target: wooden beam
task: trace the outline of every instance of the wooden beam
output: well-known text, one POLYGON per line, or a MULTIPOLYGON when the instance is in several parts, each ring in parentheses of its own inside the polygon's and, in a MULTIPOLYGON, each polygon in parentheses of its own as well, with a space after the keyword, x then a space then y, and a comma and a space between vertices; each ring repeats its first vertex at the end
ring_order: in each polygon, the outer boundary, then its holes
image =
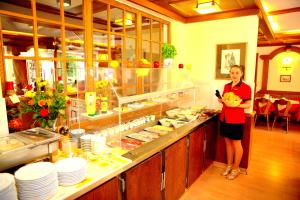
POLYGON ((300 39, 299 41, 295 41, 290 43, 288 43, 281 41, 271 42, 267 41, 265 42, 259 42, 259 40, 257 46, 259 47, 274 46, 286 46, 287 44, 290 45, 300 45, 300 39))
POLYGON ((194 17, 188 17, 186 21, 188 23, 200 22, 203 21, 216 20, 230 18, 245 16, 252 15, 257 15, 259 11, 259 9, 255 8, 249 8, 247 9, 241 9, 228 11, 217 13, 208 14, 194 17))
POLYGON ((260 0, 256 0, 256 2, 255 2, 257 6, 260 10, 259 15, 258 13, 259 19, 259 28, 261 29, 268 39, 274 39, 274 34, 268 19, 266 13, 265 14, 264 9, 260 0))
POLYGON ((287 9, 272 11, 267 13, 267 15, 277 15, 290 13, 295 12, 300 12, 300 7, 296 7, 287 9))
POLYGON ((149 1, 141 0, 128 0, 131 2, 135 3, 144 7, 152 10, 162 14, 163 15, 167 16, 171 18, 185 23, 185 18, 178 14, 167 9, 156 4, 149 1))

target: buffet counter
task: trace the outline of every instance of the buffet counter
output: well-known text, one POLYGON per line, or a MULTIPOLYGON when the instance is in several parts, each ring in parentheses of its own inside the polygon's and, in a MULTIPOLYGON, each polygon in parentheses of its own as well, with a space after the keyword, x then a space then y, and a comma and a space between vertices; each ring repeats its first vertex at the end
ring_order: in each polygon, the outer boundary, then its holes
POLYGON ((106 156, 105 158, 100 156, 88 162, 88 174, 86 179, 82 182, 76 185, 65 187, 60 186, 58 191, 52 199, 54 200, 63 199, 74 199, 79 197, 104 183, 113 178, 119 175, 142 162, 176 142, 185 137, 207 121, 210 120, 216 120, 217 117, 215 115, 210 117, 204 118, 200 118, 191 122, 151 142, 147 143, 136 149, 128 152, 122 156, 121 156, 116 152, 106 156))

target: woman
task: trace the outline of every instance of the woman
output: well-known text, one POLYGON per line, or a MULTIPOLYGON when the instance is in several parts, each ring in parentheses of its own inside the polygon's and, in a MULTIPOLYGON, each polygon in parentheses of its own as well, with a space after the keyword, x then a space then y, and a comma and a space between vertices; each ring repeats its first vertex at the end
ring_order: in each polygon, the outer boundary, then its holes
POLYGON ((220 134, 224 137, 226 146, 227 161, 227 165, 226 170, 221 174, 228 177, 226 178, 230 179, 235 179, 240 173, 239 166, 243 153, 243 149, 241 144, 241 140, 243 136, 245 117, 244 109, 250 108, 251 96, 251 87, 242 81, 243 73, 243 67, 236 65, 230 66, 230 77, 232 81, 224 86, 223 97, 226 93, 231 92, 235 95, 239 97, 241 101, 238 105, 234 105, 223 98, 219 99, 219 102, 223 104, 222 113, 221 111, 220 118, 221 123, 220 130, 220 134))

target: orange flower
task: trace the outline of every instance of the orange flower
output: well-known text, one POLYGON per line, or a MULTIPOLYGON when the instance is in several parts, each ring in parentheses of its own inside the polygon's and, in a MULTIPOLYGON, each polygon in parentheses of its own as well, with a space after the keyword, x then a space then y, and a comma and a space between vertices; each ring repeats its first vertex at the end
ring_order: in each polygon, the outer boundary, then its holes
POLYGON ((28 101, 28 105, 31 106, 35 105, 34 104, 34 99, 32 99, 28 101))
POLYGON ((44 100, 39 100, 38 103, 39 106, 41 107, 45 105, 46 105, 46 101, 44 100))

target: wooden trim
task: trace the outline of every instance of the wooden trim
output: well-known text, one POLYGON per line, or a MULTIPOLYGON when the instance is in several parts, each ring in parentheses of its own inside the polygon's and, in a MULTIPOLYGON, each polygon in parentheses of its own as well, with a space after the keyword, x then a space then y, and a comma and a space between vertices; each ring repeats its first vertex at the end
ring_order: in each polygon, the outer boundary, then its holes
POLYGON ((277 49, 276 49, 269 54, 267 55, 261 55, 262 60, 263 59, 267 59, 271 60, 272 59, 278 54, 284 52, 288 50, 288 51, 292 51, 300 54, 300 49, 299 47, 291 46, 284 46, 286 47, 281 47, 277 49))
POLYGON ((107 6, 107 30, 108 30, 107 34, 108 40, 107 39, 108 51, 108 59, 111 60, 112 60, 111 55, 111 30, 110 15, 110 11, 111 7, 109 3, 107 6))
MULTIPOLYGON (((0 50, 1 48, 0 55, 0 79, 1 83, 2 97, 6 96, 5 95, 5 88, 6 76, 6 72, 4 56, 4 48, 3 44, 2 29, 2 19, 0 15, 0 50)), ((1 99, 1 95, 0 97, 1 99)))
POLYGON ((263 67, 262 80, 262 86, 261 88, 262 90, 266 90, 267 89, 268 77, 269 63, 269 59, 264 59, 263 63, 263 67))
POLYGON ((187 17, 186 19, 186 23, 192 23, 206 21, 212 20, 216 20, 230 18, 245 16, 253 15, 257 15, 259 11, 259 9, 257 8, 245 8, 247 9, 243 9, 227 11, 220 13, 216 13, 204 15, 192 17, 187 17))
POLYGON ((21 18, 33 20, 34 17, 32 16, 21 14, 9 11, 4 10, 0 10, 0 14, 9 16, 21 18))
POLYGON ((258 91, 257 91, 255 95, 257 96, 258 95, 270 94, 270 95, 275 97, 277 95, 279 97, 287 97, 285 98, 292 97, 300 97, 300 92, 284 91, 268 90, 260 90, 258 91))
POLYGON ((40 64, 38 60, 39 55, 38 40, 37 24, 37 20, 36 5, 36 0, 32 0, 31 3, 32 7, 33 21, 33 34, 34 48, 35 58, 37 62, 35 63, 36 65, 36 80, 39 81, 41 77, 40 78, 41 74, 40 64))
POLYGON ((4 59, 8 59, 21 60, 36 60, 36 57, 32 57, 24 56, 25 57, 21 56, 4 56, 4 59))
POLYGON ((167 16, 171 18, 182 22, 185 23, 186 19, 180 15, 167 9, 160 6, 156 4, 149 1, 139 0, 129 0, 129 1, 137 4, 154 11, 163 15, 167 16))
POLYGON ((86 91, 94 91, 94 78, 93 59, 93 30, 92 32, 93 26, 93 22, 92 5, 92 1, 88 0, 84 0, 86 1, 83 1, 83 14, 84 28, 85 26, 84 33, 84 48, 86 63, 85 70, 86 68, 86 91))
POLYGON ((256 58, 255 71, 254 86, 254 94, 256 92, 257 80, 257 76, 258 62, 259 56, 258 58, 259 54, 257 52, 256 54, 256 58))
POLYGON ((265 36, 266 36, 268 40, 269 39, 273 40, 274 39, 274 35, 273 31, 266 14, 264 11, 263 5, 262 4, 260 0, 256 0, 255 2, 260 11, 259 12, 258 17, 259 15, 259 27, 262 31, 265 36))
POLYGON ((295 12, 300 12, 300 7, 295 7, 293 8, 285 9, 272 11, 267 13, 269 15, 277 15, 290 13, 295 12))
POLYGON ((272 46, 278 46, 293 45, 300 45, 300 38, 299 41, 295 42, 291 42, 275 41, 276 42, 272 41, 273 42, 268 41, 264 42, 258 41, 257 47, 261 47, 272 46))

